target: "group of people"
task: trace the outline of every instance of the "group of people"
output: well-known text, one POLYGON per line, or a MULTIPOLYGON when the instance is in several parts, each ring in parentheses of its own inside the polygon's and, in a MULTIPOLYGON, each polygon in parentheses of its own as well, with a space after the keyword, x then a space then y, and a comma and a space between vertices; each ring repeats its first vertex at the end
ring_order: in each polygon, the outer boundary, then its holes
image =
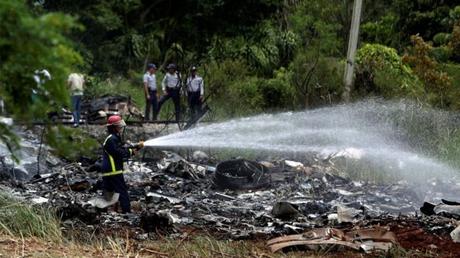
MULTIPOLYGON (((174 104, 176 121, 180 121, 180 99, 182 84, 180 73, 177 72, 177 68, 175 64, 169 64, 167 67, 167 72, 163 78, 161 85, 163 94, 160 98, 157 86, 156 75, 157 68, 155 64, 147 64, 147 70, 143 77, 144 91, 146 100, 145 115, 145 120, 156 120, 162 106, 167 100, 172 99, 174 104), (152 112, 152 119, 150 115, 152 112)), ((190 70, 190 75, 185 82, 185 92, 188 98, 188 102, 190 110, 191 118, 194 119, 200 112, 204 94, 204 79, 197 74, 197 69, 194 65, 190 70)))
MULTIPOLYGON (((143 141, 133 145, 126 146, 123 142, 121 134, 126 124, 120 116, 116 115, 108 117, 107 124, 108 135, 103 144, 102 164, 103 188, 106 193, 119 193, 119 205, 122 213, 131 213, 130 200, 128 190, 123 174, 124 173, 123 166, 124 161, 135 155, 138 151, 144 147, 143 141)), ((172 99, 175 107, 176 120, 179 120, 180 112, 181 79, 174 64, 167 65, 168 71, 161 83, 163 95, 159 98, 155 74, 157 69, 154 64, 148 64, 147 71, 143 77, 144 87, 144 91, 147 103, 146 108, 145 118, 149 119, 150 111, 152 111, 153 119, 155 119, 161 107, 168 99, 172 99)), ((190 75, 186 81, 186 92, 188 99, 192 117, 200 111, 204 93, 203 79, 196 74, 196 67, 190 69, 190 75)))
MULTIPOLYGON (((157 69, 156 65, 152 63, 147 65, 146 72, 143 77, 144 92, 146 101, 144 121, 155 121, 160 111, 163 104, 170 99, 174 102, 175 116, 176 121, 180 121, 181 110, 180 100, 181 92, 185 92, 188 99, 191 119, 196 118, 200 113, 204 95, 204 82, 202 77, 197 74, 197 68, 194 66, 190 68, 190 74, 185 82, 185 90, 182 90, 182 84, 183 82, 175 64, 170 64, 166 67, 167 71, 161 82, 161 87, 163 95, 160 97, 159 91, 157 85, 156 73, 157 69)), ((67 83, 71 93, 71 97, 73 121, 73 126, 78 128, 80 121, 81 115, 81 102, 84 91, 84 86, 85 80, 83 75, 79 73, 71 73, 68 78, 67 83)))

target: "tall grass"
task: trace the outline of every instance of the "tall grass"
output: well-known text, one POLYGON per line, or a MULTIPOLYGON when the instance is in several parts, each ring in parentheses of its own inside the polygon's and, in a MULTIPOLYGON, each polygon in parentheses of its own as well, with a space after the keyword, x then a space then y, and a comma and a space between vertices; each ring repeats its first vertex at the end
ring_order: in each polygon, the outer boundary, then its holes
POLYGON ((7 234, 13 237, 21 236, 24 237, 37 237, 48 240, 58 242, 62 241, 62 236, 59 221, 52 210, 39 207, 35 207, 8 196, 6 193, 0 193, 0 232, 7 234))

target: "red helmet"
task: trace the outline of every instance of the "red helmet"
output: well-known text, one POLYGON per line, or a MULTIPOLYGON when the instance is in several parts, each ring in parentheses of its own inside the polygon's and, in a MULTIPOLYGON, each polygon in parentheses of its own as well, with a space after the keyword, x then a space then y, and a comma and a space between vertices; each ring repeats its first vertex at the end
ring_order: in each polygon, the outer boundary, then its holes
POLYGON ((120 118, 122 117, 117 115, 113 115, 109 117, 107 121, 107 126, 118 126, 122 127, 126 126, 126 124, 122 118, 120 118))

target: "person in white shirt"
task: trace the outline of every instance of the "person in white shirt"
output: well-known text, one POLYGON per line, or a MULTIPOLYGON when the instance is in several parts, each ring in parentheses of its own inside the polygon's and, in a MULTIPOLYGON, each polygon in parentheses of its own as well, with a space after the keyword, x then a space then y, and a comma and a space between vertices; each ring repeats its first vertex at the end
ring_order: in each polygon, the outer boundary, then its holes
POLYGON ((68 78, 67 83, 70 88, 71 94, 72 108, 74 123, 74 127, 79 127, 81 108, 81 101, 83 94, 84 81, 84 77, 82 74, 76 73, 71 73, 68 78))
POLYGON ((167 72, 162 81, 162 89, 164 95, 160 98, 158 106, 158 114, 163 104, 167 101, 167 100, 171 98, 173 100, 175 108, 175 115, 176 121, 180 121, 180 93, 181 83, 179 74, 176 71, 176 64, 169 64, 167 67, 168 72, 167 72))
POLYGON ((198 76, 196 72, 197 70, 195 66, 194 65, 191 69, 191 74, 187 79, 186 84, 187 88, 187 92, 189 107, 190 109, 191 119, 195 119, 198 116, 201 111, 201 107, 203 99, 204 93, 204 82, 202 77, 198 76))
POLYGON ((144 91, 146 99, 145 115, 144 120, 148 121, 151 120, 150 117, 150 111, 152 111, 152 119, 153 121, 157 119, 158 110, 157 87, 156 82, 156 78, 155 74, 157 69, 156 65, 151 63, 147 65, 147 70, 143 77, 144 91))

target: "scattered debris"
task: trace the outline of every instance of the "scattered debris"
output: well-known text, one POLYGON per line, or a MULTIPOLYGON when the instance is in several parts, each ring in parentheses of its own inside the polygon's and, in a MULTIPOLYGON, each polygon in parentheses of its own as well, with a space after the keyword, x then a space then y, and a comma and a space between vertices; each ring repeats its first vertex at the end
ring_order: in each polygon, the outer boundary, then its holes
POLYGON ((346 207, 342 205, 338 205, 337 208, 337 220, 339 223, 348 222, 356 222, 356 220, 355 220, 357 216, 363 213, 363 211, 354 208, 346 207))
POLYGON ((287 219, 291 219, 295 217, 300 215, 301 213, 298 211, 297 206, 290 203, 288 202, 282 201, 274 204, 272 211, 272 215, 276 218, 287 219))
POLYGON ((419 210, 424 214, 429 216, 434 215, 438 215, 450 218, 460 219, 460 203, 456 202, 449 201, 442 199, 442 203, 440 203, 436 205, 428 202, 424 202, 423 206, 419 210))
MULTIPOLYGON (((117 194, 103 196, 99 174, 89 171, 98 170, 92 162, 70 163, 58 159, 48 154, 43 160, 41 178, 31 179, 28 175, 21 183, 14 180, 3 180, 0 185, 4 190, 21 199, 40 206, 57 208, 64 230, 94 230, 96 224, 98 231, 112 231, 129 227, 135 239, 148 239, 158 232, 174 236, 181 234, 182 230, 190 227, 233 239, 262 238, 266 239, 284 234, 299 234, 303 236, 300 241, 309 241, 308 248, 321 248, 330 244, 346 246, 354 250, 384 250, 395 243, 391 241, 381 241, 377 238, 361 240, 355 236, 350 240, 351 227, 376 229, 376 225, 384 225, 395 222, 389 229, 396 233, 402 246, 440 250, 446 246, 450 250, 460 250, 460 244, 453 243, 458 235, 457 222, 450 218, 438 216, 417 216, 417 212, 424 199, 411 185, 403 181, 390 184, 378 184, 367 182, 358 182, 333 174, 330 163, 314 163, 305 160, 301 162, 278 159, 259 162, 241 159, 223 161, 216 166, 212 156, 202 153, 194 153, 190 159, 173 152, 156 152, 155 156, 128 162, 125 175, 131 199, 133 214, 127 215, 116 213, 117 194), (313 239, 300 233, 328 227, 336 233, 325 237, 313 239), (345 235, 341 237, 339 230, 345 235)), ((440 205, 426 204, 432 215, 455 215, 458 203, 443 200, 440 205)), ((435 184, 428 184, 431 196, 442 197, 437 191, 446 190, 455 193, 458 185, 437 180, 435 184)), ((29 147, 25 149, 25 157, 35 162, 31 166, 36 166, 37 139, 32 138, 24 140, 29 147)), ((279 241, 281 245, 292 244, 291 241, 279 241)), ((28 173, 33 175, 34 171, 32 167, 28 173)), ((431 201, 437 203, 437 199, 431 201)))
POLYGON ((460 243, 460 224, 458 227, 453 230, 450 234, 450 235, 452 239, 455 243, 460 243))
POLYGON ((105 192, 103 197, 96 197, 89 200, 88 203, 89 204, 94 207, 101 208, 99 209, 104 209, 113 205, 117 203, 119 199, 119 193, 107 192, 105 192))
POLYGON ((361 229, 346 231, 333 228, 320 228, 314 229, 303 234, 289 235, 275 238, 268 241, 267 245, 273 253, 290 247, 299 246, 303 246, 309 249, 316 250, 319 248, 323 248, 333 246, 341 246, 350 248, 356 250, 361 250, 367 253, 375 251, 388 251, 396 242, 396 238, 393 232, 381 227, 374 227, 376 228, 361 229))
POLYGON ((268 168, 257 162, 243 159, 235 159, 221 162, 217 165, 215 175, 213 180, 216 186, 223 189, 239 190, 258 189, 266 187, 270 185, 271 181, 271 176, 269 172, 268 168))
MULTIPOLYGON (((82 117, 80 122, 95 123, 104 123, 108 116, 117 114, 125 117, 129 117, 134 118, 139 121, 141 121, 143 117, 142 113, 133 103, 130 97, 126 96, 116 95, 105 95, 100 97, 91 99, 83 99, 81 108, 82 110, 82 117)), ((53 120, 63 122, 73 122, 73 117, 71 111, 67 109, 63 109, 59 112, 53 112, 47 115, 53 120)))

